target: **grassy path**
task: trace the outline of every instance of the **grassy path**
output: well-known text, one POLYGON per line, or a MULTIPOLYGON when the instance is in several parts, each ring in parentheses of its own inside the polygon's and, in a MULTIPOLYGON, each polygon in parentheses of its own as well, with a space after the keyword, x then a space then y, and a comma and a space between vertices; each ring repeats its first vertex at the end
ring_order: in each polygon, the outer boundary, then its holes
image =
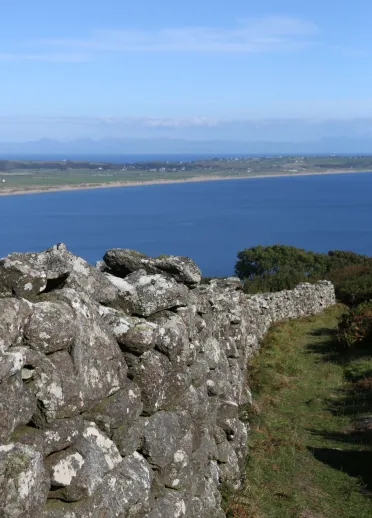
POLYGON ((275 326, 266 338, 260 353, 254 358, 249 375, 255 401, 249 420, 251 424, 250 453, 247 463, 247 481, 239 494, 229 500, 227 517, 240 518, 372 518, 372 497, 369 491, 372 486, 372 450, 366 436, 353 433, 350 428, 350 421, 361 411, 365 413, 370 409, 371 386, 366 393, 356 392, 356 385, 347 380, 347 376, 359 384, 367 379, 367 371, 372 372, 372 359, 368 354, 358 358, 339 356, 334 344, 334 329, 343 308, 337 305, 320 315, 275 326))

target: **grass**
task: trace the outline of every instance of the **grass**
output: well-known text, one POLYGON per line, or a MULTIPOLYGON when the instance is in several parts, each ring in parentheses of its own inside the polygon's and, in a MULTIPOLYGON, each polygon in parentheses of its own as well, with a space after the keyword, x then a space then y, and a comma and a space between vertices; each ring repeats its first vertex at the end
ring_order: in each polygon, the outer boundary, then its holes
POLYGON ((277 325, 268 334, 259 353, 250 364, 249 381, 254 397, 254 404, 250 410, 249 420, 251 427, 246 481, 238 494, 226 498, 227 517, 242 518, 371 518, 372 512, 372 456, 370 435, 354 433, 350 426, 351 420, 361 414, 372 413, 371 391, 372 383, 372 359, 367 350, 362 354, 339 353, 335 343, 335 328, 344 307, 339 304, 320 315, 277 325))
MULTIPOLYGON (((175 172, 153 172, 142 170, 120 172, 122 171, 103 171, 98 173, 90 170, 79 169, 67 172, 63 172, 55 170, 26 171, 15 171, 5 174, 0 174, 0 180, 5 179, 5 183, 0 182, 0 192, 9 188, 26 189, 51 188, 69 185, 70 186, 90 184, 97 185, 120 182, 144 182, 162 180, 175 180, 179 181, 189 179, 196 178, 203 175, 204 171, 188 172, 177 171, 175 172)), ((205 174, 210 177, 221 175, 218 171, 214 172, 206 171, 205 174)), ((229 176, 222 171, 221 176, 229 176)))

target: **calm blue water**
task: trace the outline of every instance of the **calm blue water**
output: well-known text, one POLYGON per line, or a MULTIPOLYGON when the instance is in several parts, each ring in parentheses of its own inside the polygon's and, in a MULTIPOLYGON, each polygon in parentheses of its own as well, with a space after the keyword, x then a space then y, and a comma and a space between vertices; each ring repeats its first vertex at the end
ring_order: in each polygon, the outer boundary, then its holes
POLYGON ((195 259, 206 275, 227 275, 233 272, 237 250, 259 244, 288 244, 318 251, 333 249, 347 249, 372 255, 372 173, 364 173, 290 178, 275 178, 160 185, 0 197, 0 257, 14 251, 38 251, 62 240, 75 253, 92 262, 100 259, 108 248, 117 247, 133 248, 151 255, 166 253, 189 256, 195 259))

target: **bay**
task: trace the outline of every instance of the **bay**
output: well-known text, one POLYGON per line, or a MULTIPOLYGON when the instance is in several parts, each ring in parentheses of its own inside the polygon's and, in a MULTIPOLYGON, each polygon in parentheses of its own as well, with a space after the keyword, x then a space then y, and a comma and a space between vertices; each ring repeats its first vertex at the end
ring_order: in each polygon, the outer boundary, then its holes
POLYGON ((372 255, 372 172, 314 176, 246 179, 177 184, 155 185, 60 192, 0 197, 0 257, 15 251, 38 251, 58 242, 65 242, 71 251, 93 263, 101 258, 106 250, 113 247, 132 248, 151 255, 167 254, 184 255, 194 258, 206 276, 220 276, 233 274, 237 251, 254 245, 285 244, 323 252, 333 249, 343 249, 372 255))

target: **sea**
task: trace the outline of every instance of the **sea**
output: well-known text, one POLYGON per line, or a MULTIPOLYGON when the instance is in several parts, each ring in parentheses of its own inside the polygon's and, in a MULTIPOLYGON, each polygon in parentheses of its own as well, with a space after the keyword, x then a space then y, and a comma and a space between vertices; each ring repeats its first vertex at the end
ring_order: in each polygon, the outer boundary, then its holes
POLYGON ((321 252, 336 249, 349 250, 372 255, 372 172, 361 173, 227 180, 177 184, 152 185, 8 196, 0 197, 0 258, 12 252, 39 251, 59 242, 64 242, 70 250, 93 264, 102 258, 106 250, 115 247, 136 249, 149 255, 170 254, 188 256, 196 261, 205 276, 224 276, 233 274, 238 250, 258 245, 285 244, 321 252))

